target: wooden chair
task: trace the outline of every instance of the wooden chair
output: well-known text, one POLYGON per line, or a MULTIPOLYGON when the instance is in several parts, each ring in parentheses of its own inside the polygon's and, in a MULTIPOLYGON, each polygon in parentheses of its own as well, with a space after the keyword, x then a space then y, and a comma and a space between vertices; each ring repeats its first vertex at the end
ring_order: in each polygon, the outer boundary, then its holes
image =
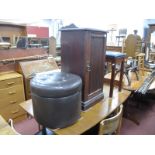
POLYGON ((127 54, 127 56, 124 72, 124 73, 127 78, 129 87, 131 85, 131 81, 129 76, 129 72, 134 72, 136 76, 137 80, 139 80, 139 69, 144 70, 144 60, 145 54, 140 52, 142 52, 142 41, 140 37, 141 36, 130 34, 127 38, 123 40, 122 48, 122 52, 127 54), (130 62, 130 64, 127 63, 130 62))
POLYGON ((118 134, 121 126, 122 117, 123 109, 123 105, 119 105, 121 106, 112 114, 115 115, 101 121, 99 127, 99 135, 105 135, 114 134, 118 134))
POLYGON ((8 122, 12 129, 17 135, 21 135, 22 134, 18 133, 14 127, 14 124, 12 119, 8 119, 10 120, 8 122))

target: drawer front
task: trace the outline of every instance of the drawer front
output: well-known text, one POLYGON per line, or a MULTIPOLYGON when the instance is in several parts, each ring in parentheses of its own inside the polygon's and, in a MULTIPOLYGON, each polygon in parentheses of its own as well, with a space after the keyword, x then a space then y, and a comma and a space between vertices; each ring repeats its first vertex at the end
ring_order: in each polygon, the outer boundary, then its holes
POLYGON ((0 108, 1 108, 5 107, 9 105, 13 105, 18 104, 24 101, 25 99, 23 95, 19 94, 20 95, 9 96, 6 98, 0 99, 0 108))
POLYGON ((16 96, 16 97, 19 96, 23 96, 21 97, 25 98, 24 95, 24 89, 22 85, 17 85, 17 86, 4 89, 0 89, 0 104, 2 99, 13 97, 16 96))
POLYGON ((14 123, 20 122, 21 121, 27 119, 27 113, 24 114, 19 116, 13 119, 14 121, 14 123))
POLYGON ((19 77, 20 78, 15 78, 3 80, 0 81, 0 89, 9 88, 14 86, 23 84, 23 79, 19 77))
POLYGON ((5 120, 9 121, 7 120, 10 118, 14 119, 22 115, 26 114, 27 113, 23 110, 25 109, 23 109, 18 105, 14 105, 12 106, 8 106, 4 108, 2 108, 0 109, 0 113, 5 119, 5 120))

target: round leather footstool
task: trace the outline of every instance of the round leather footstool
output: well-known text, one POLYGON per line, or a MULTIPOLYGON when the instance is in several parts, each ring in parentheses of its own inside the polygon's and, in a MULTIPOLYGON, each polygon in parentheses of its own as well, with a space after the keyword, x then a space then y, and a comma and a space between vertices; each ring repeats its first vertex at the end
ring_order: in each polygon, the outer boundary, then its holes
POLYGON ((66 127, 74 123, 80 118, 81 106, 81 93, 82 81, 80 77, 76 75, 68 73, 60 72, 49 71, 49 72, 38 73, 31 81, 30 83, 32 100, 33 104, 33 108, 34 116, 38 123, 46 127, 53 129, 66 127))

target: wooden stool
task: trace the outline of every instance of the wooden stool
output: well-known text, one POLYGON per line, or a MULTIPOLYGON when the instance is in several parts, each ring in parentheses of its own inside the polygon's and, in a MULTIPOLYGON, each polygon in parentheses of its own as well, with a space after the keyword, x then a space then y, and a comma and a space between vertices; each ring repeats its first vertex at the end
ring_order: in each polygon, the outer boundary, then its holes
POLYGON ((124 70, 124 63, 126 56, 126 54, 124 53, 110 51, 106 51, 106 62, 110 62, 111 64, 112 70, 110 84, 110 88, 109 97, 112 97, 113 96, 114 80, 115 78, 116 64, 120 63, 121 64, 120 73, 119 87, 119 91, 121 91, 122 85, 123 76, 124 70))
POLYGON ((138 66, 139 70, 142 70, 142 75, 144 75, 144 64, 145 54, 144 53, 140 53, 136 55, 136 57, 138 61, 138 66))

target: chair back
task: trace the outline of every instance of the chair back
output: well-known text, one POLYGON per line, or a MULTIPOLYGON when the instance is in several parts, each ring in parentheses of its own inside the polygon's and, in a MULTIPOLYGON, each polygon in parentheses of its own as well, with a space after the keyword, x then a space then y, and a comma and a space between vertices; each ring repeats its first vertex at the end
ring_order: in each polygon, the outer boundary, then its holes
POLYGON ((118 112, 115 113, 117 114, 109 118, 105 119, 100 122, 99 129, 99 135, 108 134, 115 134, 113 133, 117 134, 119 131, 121 123, 122 118, 123 106, 124 105, 120 105, 118 112))
POLYGON ((125 53, 126 53, 128 57, 132 57, 135 58, 136 54, 141 52, 142 50, 142 41, 140 36, 132 34, 129 34, 126 39, 125 41, 124 52, 125 53))
POLYGON ((125 28, 123 29, 119 29, 119 36, 126 36, 127 34, 127 29, 125 28))

